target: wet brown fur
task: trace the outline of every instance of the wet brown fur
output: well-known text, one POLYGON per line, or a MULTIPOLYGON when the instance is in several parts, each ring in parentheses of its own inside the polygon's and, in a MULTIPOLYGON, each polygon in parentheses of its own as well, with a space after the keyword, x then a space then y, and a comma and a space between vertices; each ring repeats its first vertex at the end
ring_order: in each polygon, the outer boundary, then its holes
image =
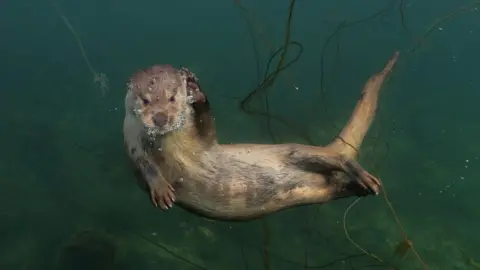
POLYGON ((144 178, 151 164, 157 173, 150 173, 150 179, 145 181, 151 186, 157 183, 169 183, 175 190, 176 204, 199 215, 213 219, 226 220, 248 220, 294 206, 326 202, 336 199, 353 196, 363 196, 378 193, 380 183, 360 166, 354 159, 356 154, 352 147, 359 147, 374 117, 378 93, 385 78, 392 69, 398 55, 397 52, 384 69, 370 78, 364 88, 362 97, 348 123, 340 135, 344 140, 336 140, 326 147, 292 144, 265 145, 261 144, 240 144, 226 145, 217 143, 215 126, 207 99, 188 105, 184 77, 178 76, 179 81, 174 80, 176 84, 160 82, 158 88, 150 93, 157 96, 164 107, 157 105, 145 105, 145 107, 154 106, 153 110, 162 110, 166 107, 173 122, 181 110, 185 118, 183 125, 177 129, 150 137, 150 144, 138 149, 139 139, 134 136, 146 137, 145 127, 154 128, 143 112, 136 115, 132 113, 132 103, 139 102, 139 97, 147 93, 148 83, 144 82, 151 75, 159 71, 178 75, 178 71, 166 68, 162 71, 153 67, 134 76, 126 98, 126 114, 124 130, 127 151, 144 178), (174 105, 168 105, 165 101, 172 91, 176 91, 177 98, 174 105), (136 122, 129 126, 128 121, 136 122))

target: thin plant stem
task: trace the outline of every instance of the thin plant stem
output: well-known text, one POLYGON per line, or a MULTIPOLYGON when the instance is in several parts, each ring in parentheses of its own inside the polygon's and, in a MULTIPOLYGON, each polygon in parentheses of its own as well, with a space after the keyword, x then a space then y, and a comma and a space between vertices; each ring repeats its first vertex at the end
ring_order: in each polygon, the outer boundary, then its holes
POLYGON ((74 36, 81 51, 82 56, 86 63, 89 69, 94 77, 98 76, 96 71, 95 71, 88 58, 84 48, 81 41, 73 27, 70 23, 68 19, 63 15, 63 13, 58 5, 54 2, 52 2, 52 5, 56 10, 61 19, 62 19, 69 30, 74 36))

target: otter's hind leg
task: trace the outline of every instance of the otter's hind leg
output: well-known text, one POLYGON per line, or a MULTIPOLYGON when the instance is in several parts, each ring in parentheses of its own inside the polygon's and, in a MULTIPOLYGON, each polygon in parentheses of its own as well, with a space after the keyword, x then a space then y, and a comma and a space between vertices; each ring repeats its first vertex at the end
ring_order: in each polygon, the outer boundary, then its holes
POLYGON ((353 113, 348 122, 339 135, 328 147, 348 157, 355 158, 358 150, 375 116, 379 92, 385 79, 389 74, 393 68, 397 60, 399 53, 395 52, 393 56, 381 72, 379 72, 370 77, 366 83, 362 91, 362 98, 358 101, 353 113))
POLYGON ((371 194, 378 195, 380 187, 380 181, 365 170, 355 159, 333 152, 327 148, 306 146, 302 145, 292 145, 291 151, 287 156, 287 162, 305 171, 321 174, 330 181, 328 184, 338 190, 343 190, 347 189, 353 191, 352 195, 364 196, 371 194))

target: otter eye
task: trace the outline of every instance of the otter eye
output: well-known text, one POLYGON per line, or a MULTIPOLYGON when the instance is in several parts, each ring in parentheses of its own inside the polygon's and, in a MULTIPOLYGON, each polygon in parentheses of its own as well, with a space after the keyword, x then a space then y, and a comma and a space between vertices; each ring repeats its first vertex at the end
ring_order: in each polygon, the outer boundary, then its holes
POLYGON ((173 96, 172 95, 169 99, 170 102, 174 102, 175 101, 175 97, 173 96))
POLYGON ((142 101, 144 105, 148 105, 149 104, 149 100, 145 98, 141 98, 142 101))

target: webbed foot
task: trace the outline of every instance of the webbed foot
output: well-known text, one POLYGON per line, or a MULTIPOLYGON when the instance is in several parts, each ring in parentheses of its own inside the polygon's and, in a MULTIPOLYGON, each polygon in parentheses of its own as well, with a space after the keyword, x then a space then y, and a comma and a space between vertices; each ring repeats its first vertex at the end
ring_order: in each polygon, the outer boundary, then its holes
POLYGON ((175 202, 175 191, 173 187, 168 183, 165 181, 160 182, 162 183, 154 183, 156 184, 150 186, 150 196, 151 200, 155 207, 159 207, 163 210, 167 210, 173 207, 173 203, 175 202))
POLYGON ((381 182, 375 177, 368 172, 356 161, 352 159, 345 162, 346 172, 351 181, 345 188, 350 189, 355 192, 358 196, 377 195, 379 194, 381 186, 381 182))

